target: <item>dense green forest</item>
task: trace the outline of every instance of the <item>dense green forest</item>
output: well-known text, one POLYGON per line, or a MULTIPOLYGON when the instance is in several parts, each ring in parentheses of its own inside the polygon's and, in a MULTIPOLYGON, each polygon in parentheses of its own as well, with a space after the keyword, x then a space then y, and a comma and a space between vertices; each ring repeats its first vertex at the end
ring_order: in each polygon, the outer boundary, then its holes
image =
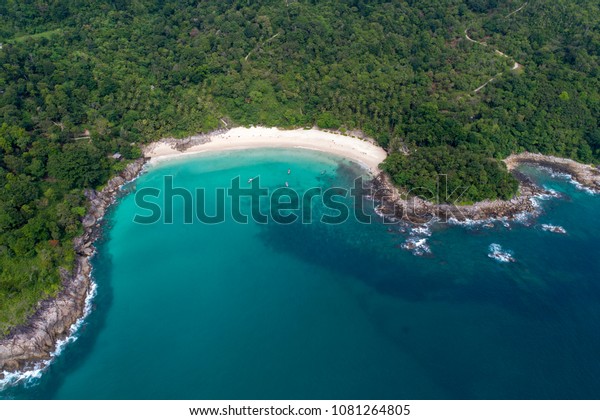
POLYGON ((292 127, 317 125, 322 128, 361 129, 391 152, 384 169, 405 189, 427 188, 440 170, 448 174, 450 184, 468 186, 465 201, 511 196, 517 187, 497 159, 525 149, 592 162, 600 162, 600 72, 600 5, 592 0, 530 0, 522 10, 512 14, 524 2, 497 0, 205 0, 201 1, 179 0, 5 0, 0 3, 0 297, 0 335, 25 319, 39 299, 59 290, 59 267, 70 268, 74 258, 72 240, 81 230, 81 218, 85 211, 84 188, 97 188, 139 153, 139 145, 167 135, 179 136, 219 128, 223 119, 232 123, 292 127), (487 45, 466 40, 465 29, 471 37, 487 45), (124 161, 109 158, 118 151, 124 161), (511 71, 515 59, 523 66, 511 71), (476 92, 492 76, 495 80, 476 92))
POLYGON ((457 200, 456 204, 468 204, 474 201, 480 201, 491 198, 509 199, 513 197, 518 186, 517 180, 502 167, 500 162, 492 158, 483 159, 479 153, 471 151, 465 148, 455 148, 445 145, 423 148, 419 148, 409 155, 402 153, 391 154, 384 163, 384 169, 391 174, 394 183, 407 189, 411 195, 418 195, 432 202, 445 202, 450 199, 452 203, 457 200))

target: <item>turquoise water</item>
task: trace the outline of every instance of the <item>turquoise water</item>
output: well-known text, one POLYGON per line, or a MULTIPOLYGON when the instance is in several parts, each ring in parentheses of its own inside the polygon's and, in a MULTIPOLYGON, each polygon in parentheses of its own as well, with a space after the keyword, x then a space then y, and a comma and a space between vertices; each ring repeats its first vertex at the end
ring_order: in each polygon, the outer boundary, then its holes
MULTIPOLYGON (((436 225, 427 240, 432 253, 418 256, 401 247, 409 236, 378 221, 367 226, 351 220, 339 226, 319 225, 236 224, 229 221, 217 225, 185 224, 176 216, 173 224, 140 225, 132 222, 136 210, 134 194, 125 195, 108 217, 106 234, 93 261, 98 290, 93 309, 76 342, 68 346, 38 381, 4 390, 4 398, 96 399, 101 398, 134 399, 314 399, 600 398, 600 257, 598 221, 600 198, 581 191, 565 181, 534 170, 530 171, 540 182, 564 194, 562 198, 542 201, 543 214, 530 224, 473 228, 436 225), (487 256, 493 242, 512 252, 515 262, 501 263, 487 256), (540 229, 543 222, 566 228, 566 236, 540 229)), ((206 156, 160 164, 138 179, 134 188, 160 187, 165 175, 174 175, 175 186, 216 188, 225 186, 238 175, 244 181, 259 174, 262 186, 277 187, 287 182, 299 192, 314 186, 349 186, 360 168, 346 161, 309 151, 260 150, 206 156)))

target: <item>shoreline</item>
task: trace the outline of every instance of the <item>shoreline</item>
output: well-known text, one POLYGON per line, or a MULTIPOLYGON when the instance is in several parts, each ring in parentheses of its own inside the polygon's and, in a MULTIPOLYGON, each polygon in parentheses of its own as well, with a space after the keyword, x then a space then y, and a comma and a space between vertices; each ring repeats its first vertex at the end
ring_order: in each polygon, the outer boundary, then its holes
POLYGON ((510 200, 487 200, 468 205, 442 204, 436 204, 417 197, 407 197, 398 191, 397 187, 393 185, 388 175, 383 172, 372 180, 373 198, 380 203, 375 210, 379 215, 385 218, 405 221, 417 225, 427 224, 433 221, 444 223, 467 224, 488 222, 502 220, 515 220, 520 218, 524 215, 536 215, 538 211, 538 205, 535 201, 536 198, 553 195, 552 193, 537 185, 526 176, 516 170, 510 172, 519 180, 519 194, 510 200))
POLYGON ((411 223, 421 224, 436 218, 447 221, 453 219, 460 222, 513 219, 524 213, 534 213, 538 210, 533 199, 549 192, 536 185, 525 175, 518 171, 519 165, 538 165, 571 176, 576 183, 595 192, 600 192, 600 170, 590 165, 581 164, 568 159, 529 153, 508 156, 505 160, 508 170, 519 179, 519 196, 507 201, 486 201, 467 206, 437 205, 415 198, 405 199, 378 166, 388 156, 384 150, 359 132, 351 132, 349 136, 340 133, 306 129, 282 130, 275 128, 256 127, 248 128, 239 127, 180 139, 165 138, 143 147, 144 156, 130 163, 123 172, 109 180, 101 191, 89 190, 84 191, 90 208, 82 220, 84 233, 72 241, 77 255, 72 273, 61 269, 62 287, 57 296, 48 298, 40 302, 36 311, 24 325, 16 328, 0 341, 0 389, 46 368, 65 343, 69 341, 89 311, 88 306, 95 290, 90 259, 96 251, 94 243, 102 234, 102 221, 107 211, 121 193, 121 187, 137 178, 148 164, 206 153, 254 148, 304 148, 340 156, 361 164, 373 177, 372 185, 377 191, 373 197, 383 202, 380 209, 384 216, 405 218, 412 215, 411 223), (9 381, 9 376, 18 378, 9 381))
POLYGON ((600 167, 589 164, 580 163, 570 159, 544 155, 536 153, 525 152, 518 154, 514 154, 508 157, 504 160, 510 172, 518 171, 518 166, 523 165, 540 166, 562 174, 570 176, 575 183, 595 193, 600 193, 600 167))
POLYGON ((94 243, 102 234, 102 221, 109 207, 113 204, 120 192, 120 187, 134 180, 143 170, 146 160, 142 157, 132 162, 118 175, 112 178, 101 191, 87 190, 84 193, 89 202, 89 209, 82 221, 84 233, 72 241, 76 254, 74 266, 71 272, 61 268, 62 287, 57 296, 46 298, 39 303, 36 311, 25 324, 16 328, 0 341, 0 390, 25 378, 36 377, 36 373, 46 368, 61 348, 61 343, 69 342, 89 311, 90 301, 95 291, 90 260, 96 251, 94 243))
POLYGON ((354 137, 315 129, 302 129, 282 130, 277 128, 255 127, 249 128, 238 127, 225 131, 220 130, 207 135, 193 136, 183 140, 173 139, 164 139, 144 147, 144 155, 152 163, 210 152, 216 152, 262 148, 281 148, 292 149, 296 148, 314 150, 339 156, 357 162, 366 169, 374 176, 380 173, 379 165, 387 156, 387 152, 379 146, 371 139, 354 137))

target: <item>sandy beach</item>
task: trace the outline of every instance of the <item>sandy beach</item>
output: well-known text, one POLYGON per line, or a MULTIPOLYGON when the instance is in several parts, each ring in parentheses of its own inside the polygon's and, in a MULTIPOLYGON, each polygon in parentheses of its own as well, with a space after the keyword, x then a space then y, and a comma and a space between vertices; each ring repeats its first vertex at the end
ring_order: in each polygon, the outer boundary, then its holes
POLYGON ((191 138, 193 142, 200 140, 202 144, 194 144, 182 151, 177 149, 177 139, 165 139, 147 146, 144 150, 144 155, 153 162, 212 151, 223 151, 254 148, 301 148, 315 150, 340 156, 355 161, 367 169, 373 176, 380 172, 379 165, 387 156, 386 151, 371 141, 343 135, 312 129, 281 130, 276 128, 254 127, 248 128, 239 127, 220 133, 210 134, 204 137, 191 138))

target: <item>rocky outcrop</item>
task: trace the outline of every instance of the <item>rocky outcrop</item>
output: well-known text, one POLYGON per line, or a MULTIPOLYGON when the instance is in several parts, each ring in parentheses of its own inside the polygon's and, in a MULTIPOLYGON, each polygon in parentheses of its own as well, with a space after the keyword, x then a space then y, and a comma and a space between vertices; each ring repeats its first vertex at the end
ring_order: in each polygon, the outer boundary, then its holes
POLYGON ((600 192, 600 169, 592 165, 579 163, 569 159, 526 152, 509 156, 505 161, 509 170, 515 170, 518 166, 523 164, 540 166, 548 168, 556 172, 567 174, 575 181, 584 187, 596 192, 600 192))
POLYGON ((549 192, 538 186, 525 175, 513 169, 512 173, 516 176, 520 183, 518 195, 510 200, 481 201, 472 205, 436 204, 417 197, 404 195, 393 185, 387 174, 381 172, 372 182, 373 198, 380 203, 376 210, 381 216, 398 219, 417 224, 427 223, 435 219, 445 222, 451 219, 461 222, 468 221, 481 221, 491 219, 515 219, 519 214, 536 212, 537 208, 532 198, 549 192))
POLYGON ((388 176, 382 172, 372 181, 373 197, 380 203, 376 210, 381 216, 399 219, 418 224, 427 223, 435 218, 443 222, 452 219, 459 221, 479 221, 491 219, 513 219, 524 213, 536 213, 538 210, 532 197, 555 194, 537 185, 526 175, 518 170, 520 165, 533 165, 548 168, 555 172, 568 175, 581 186, 595 192, 600 192, 600 169, 592 165, 582 164, 569 159, 526 152, 509 156, 504 160, 508 169, 519 181, 519 192, 512 200, 481 201, 472 205, 436 204, 411 196, 401 193, 392 183, 388 176))
POLYGON ((51 354, 55 350, 57 341, 69 335, 70 327, 84 314, 85 299, 88 293, 90 285, 90 275, 91 269, 88 259, 81 256, 77 258, 75 273, 65 273, 61 292, 54 298, 42 301, 36 314, 30 318, 28 324, 12 332, 9 337, 0 341, 0 371, 13 371, 26 369, 35 366, 38 362, 49 359, 51 354))
POLYGON ((101 221, 110 205, 115 201, 122 185, 135 179, 143 169, 145 159, 139 159, 128 165, 120 175, 111 179, 102 191, 87 190, 85 194, 89 201, 89 209, 82 221, 84 234, 74 240, 74 246, 77 256, 73 272, 61 271, 62 287, 57 296, 40 302, 37 311, 24 326, 14 329, 7 337, 0 340, 0 371, 20 371, 34 368, 41 362, 49 360, 59 341, 67 337, 71 333, 71 328, 84 314, 86 297, 88 296, 92 284, 89 257, 95 253, 94 243, 101 233, 101 221))

